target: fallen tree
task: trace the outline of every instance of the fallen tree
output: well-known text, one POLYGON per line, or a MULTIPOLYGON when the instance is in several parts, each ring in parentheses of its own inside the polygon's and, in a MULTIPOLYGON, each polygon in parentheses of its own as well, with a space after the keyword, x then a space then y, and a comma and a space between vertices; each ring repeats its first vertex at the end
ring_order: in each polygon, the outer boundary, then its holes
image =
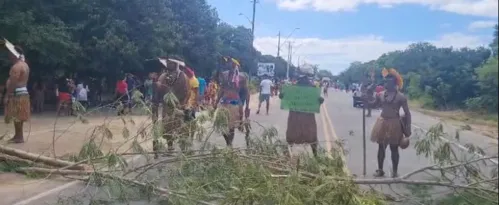
MULTIPOLYGON (((488 164, 488 160, 497 158, 497 156, 464 159, 455 153, 450 143, 441 141, 439 137, 445 134, 440 124, 432 128, 414 145, 419 155, 432 159, 436 164, 418 169, 397 178, 369 179, 352 176, 344 172, 343 152, 339 142, 330 154, 322 150, 315 159, 306 153, 290 153, 287 144, 279 140, 276 128, 262 128, 260 134, 253 130, 253 135, 250 139, 250 147, 245 149, 228 149, 209 143, 213 133, 223 129, 226 112, 215 112, 208 116, 202 116, 192 123, 197 123, 197 134, 195 138, 184 137, 179 143, 188 149, 181 152, 161 152, 167 156, 153 161, 148 151, 136 140, 145 136, 150 139, 159 138, 156 133, 157 126, 151 125, 151 130, 146 133, 128 134, 133 142, 128 152, 119 153, 113 152, 103 153, 92 138, 80 152, 76 163, 44 157, 3 146, 0 151, 6 156, 26 162, 32 162, 29 166, 17 167, 15 171, 23 173, 42 173, 46 175, 60 175, 83 181, 100 189, 105 195, 89 197, 100 202, 148 200, 161 202, 166 201, 175 204, 348 204, 385 204, 389 201, 400 201, 406 203, 409 196, 388 196, 377 189, 368 188, 377 185, 391 186, 398 184, 429 187, 446 187, 447 194, 471 196, 477 199, 468 204, 497 204, 497 167, 487 173, 483 171, 495 166, 488 164), (142 165, 132 166, 127 163, 126 156, 143 155, 142 165), (431 180, 416 180, 410 178, 423 173, 432 174, 435 178, 431 180), (212 127, 202 126, 210 122, 214 123, 212 127)), ((71 200, 65 199, 60 203, 74 204, 74 198, 84 201, 86 197, 75 195, 71 200)), ((469 146, 475 153, 481 149, 469 146)), ((108 133, 101 125, 100 131, 108 133)))

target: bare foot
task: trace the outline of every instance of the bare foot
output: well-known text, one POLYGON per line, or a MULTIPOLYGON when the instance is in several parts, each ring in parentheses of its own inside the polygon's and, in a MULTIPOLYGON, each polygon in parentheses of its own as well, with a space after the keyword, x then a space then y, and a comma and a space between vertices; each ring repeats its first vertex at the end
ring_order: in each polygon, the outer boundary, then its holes
POLYGON ((14 143, 19 144, 20 143, 24 143, 24 142, 23 138, 19 138, 14 136, 14 137, 9 140, 8 139, 8 143, 14 143))

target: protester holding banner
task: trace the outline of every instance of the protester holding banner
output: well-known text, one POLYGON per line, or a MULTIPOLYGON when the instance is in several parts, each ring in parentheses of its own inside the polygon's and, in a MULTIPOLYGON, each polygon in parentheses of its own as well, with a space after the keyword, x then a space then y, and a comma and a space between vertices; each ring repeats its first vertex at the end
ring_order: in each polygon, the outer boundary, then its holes
POLYGON ((309 80, 309 77, 313 76, 313 69, 306 69, 302 68, 302 72, 297 81, 296 85, 287 86, 283 88, 279 96, 281 100, 281 108, 290 110, 288 117, 286 135, 286 140, 290 145, 297 144, 310 144, 314 156, 317 156, 318 139, 317 136, 317 126, 315 118, 315 113, 319 113, 320 107, 324 100, 320 95, 320 89, 315 87, 315 84, 309 80))
POLYGON ((374 126, 371 133, 371 141, 379 144, 377 157, 378 161, 378 169, 373 176, 380 177, 384 176, 383 166, 385 157, 385 149, 389 146, 391 151, 392 167, 393 165, 392 177, 397 177, 399 158, 399 145, 403 150, 409 146, 409 142, 408 138, 411 134, 411 114, 407 103, 407 99, 399 90, 403 85, 403 80, 402 78, 395 69, 383 69, 382 74, 385 80, 385 91, 380 95, 376 96, 374 103, 371 105, 376 105, 382 108, 381 114, 374 126), (402 106, 405 116, 400 116, 399 111, 402 106))

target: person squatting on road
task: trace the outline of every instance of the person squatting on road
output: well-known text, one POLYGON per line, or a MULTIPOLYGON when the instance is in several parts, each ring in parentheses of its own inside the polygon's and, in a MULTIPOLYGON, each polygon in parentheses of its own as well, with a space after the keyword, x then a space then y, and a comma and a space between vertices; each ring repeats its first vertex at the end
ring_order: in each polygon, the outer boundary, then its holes
MULTIPOLYGON (((167 141, 167 145, 169 152, 176 149, 173 147, 176 136, 183 134, 183 126, 186 118, 190 118, 189 111, 188 103, 189 97, 189 84, 187 75, 180 69, 180 64, 186 65, 182 62, 174 59, 162 58, 158 58, 159 61, 162 67, 161 73, 154 85, 154 91, 152 101, 152 120, 155 125, 158 120, 159 104, 162 104, 161 118, 162 116, 161 123, 162 128, 160 135, 167 141), (169 94, 173 94, 177 100, 167 99, 169 94)), ((153 141, 153 151, 156 152, 161 148, 159 141, 156 137, 153 141)), ((155 154, 155 158, 157 158, 158 154, 155 154)))
MULTIPOLYGON (((239 71, 240 65, 238 61, 229 57, 223 57, 224 63, 225 61, 224 67, 229 69, 222 72, 218 77, 220 84, 220 90, 216 101, 224 108, 228 110, 229 114, 228 127, 228 131, 222 134, 226 142, 226 146, 232 147, 236 127, 242 130, 243 122, 243 106, 245 107, 244 112, 244 116, 247 120, 249 116, 249 102, 250 98, 249 94, 247 77, 239 71)), ((215 104, 215 109, 217 108, 217 104, 215 104)))
POLYGON ((4 97, 5 113, 5 122, 9 123, 13 121, 15 130, 15 135, 8 141, 12 143, 24 143, 23 128, 23 123, 30 119, 31 111, 30 97, 28 92, 27 85, 29 77, 30 69, 26 62, 23 54, 23 50, 19 47, 15 46, 5 39, 3 43, 9 51, 9 58, 13 64, 9 72, 9 77, 6 83, 6 93, 4 97))
MULTIPOLYGON (((400 146, 403 150, 409 146, 409 142, 408 138, 411 134, 411 114, 407 103, 407 99, 399 90, 403 85, 403 79, 396 70, 392 68, 393 69, 383 69, 382 73, 385 83, 385 91, 380 95, 376 97, 374 103, 371 105, 380 106, 382 110, 380 116, 376 121, 371 133, 371 141, 378 144, 378 152, 377 156, 378 164, 378 168, 373 176, 378 177, 382 177, 386 174, 383 170, 383 166, 387 147, 390 147, 393 170, 392 171, 392 177, 398 177, 399 149, 400 146), (402 106, 405 115, 401 117, 399 111, 402 106)), ((369 89, 374 89, 374 84, 371 85, 369 89)))
MULTIPOLYGON (((291 145, 296 144, 310 144, 314 156, 317 156, 318 139, 317 136, 317 126, 314 113, 309 113, 293 111, 289 111, 287 123, 286 138, 287 143, 291 145)), ((299 86, 306 86, 313 87, 316 85, 308 78, 313 76, 313 71, 305 70, 303 71, 305 74, 299 76, 296 85, 299 86)), ((321 105, 324 101, 324 98, 319 96, 318 100, 321 105)), ((279 95, 280 100, 287 94, 282 92, 279 95)))
POLYGON ((277 86, 270 80, 268 75, 264 75, 263 78, 263 79, 260 83, 260 89, 259 87, 260 92, 259 97, 259 103, 258 108, 256 114, 259 114, 260 112, 262 102, 266 101, 266 115, 270 114, 269 113, 270 101, 271 91, 272 93, 271 88, 277 86))

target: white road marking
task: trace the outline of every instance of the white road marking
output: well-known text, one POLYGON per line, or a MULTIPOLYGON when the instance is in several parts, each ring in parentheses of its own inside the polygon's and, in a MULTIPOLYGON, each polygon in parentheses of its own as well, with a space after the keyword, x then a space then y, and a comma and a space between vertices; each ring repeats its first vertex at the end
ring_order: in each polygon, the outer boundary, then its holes
MULTIPOLYGON (((54 188, 40 193, 36 195, 11 205, 27 205, 45 197, 50 195, 55 194, 63 190, 74 186, 83 182, 79 181, 80 180, 74 180, 76 181, 69 182, 60 186, 54 188)), ((137 155, 133 157, 126 160, 127 163, 130 163, 137 160, 137 159, 141 157, 141 155, 137 155)), ((39 204, 41 203, 36 203, 39 204)))

